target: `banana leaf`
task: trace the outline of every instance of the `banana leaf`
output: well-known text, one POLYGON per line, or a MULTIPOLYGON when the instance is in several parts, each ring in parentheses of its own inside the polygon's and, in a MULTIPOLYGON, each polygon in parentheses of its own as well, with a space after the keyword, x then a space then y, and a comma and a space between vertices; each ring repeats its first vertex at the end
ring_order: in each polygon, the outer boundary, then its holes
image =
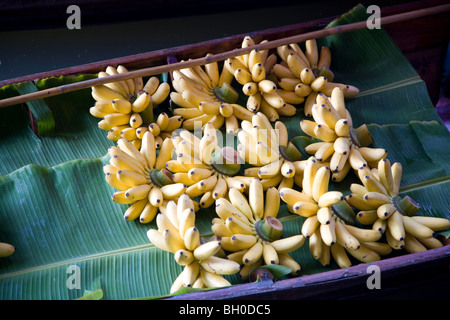
MULTIPOLYGON (((166 296, 173 281, 182 269, 175 262, 172 255, 155 248, 146 238, 146 230, 155 227, 155 223, 124 222, 123 216, 126 206, 113 203, 110 197, 114 190, 105 182, 102 167, 108 161, 107 148, 113 144, 97 126, 97 120, 88 113, 94 102, 88 89, 45 99, 55 122, 53 136, 38 136, 31 130, 27 110, 18 105, 0 110, 0 241, 13 244, 17 250, 13 255, 0 259, 0 299, 11 300, 137 299, 166 296)), ((400 161, 403 166, 402 194, 409 194, 424 207, 418 213, 449 218, 450 164, 450 135, 432 105, 424 83, 384 30, 369 29, 331 36, 318 40, 319 45, 329 45, 333 53, 332 68, 337 81, 358 86, 362 93, 346 102, 356 125, 367 123, 374 141, 373 146, 387 148, 390 161, 400 161)), ((324 267, 310 255, 307 242, 303 247, 291 254, 302 266, 302 275, 318 273, 337 268, 334 264, 324 267)), ((284 236, 299 234, 303 218, 289 213, 284 205, 279 216, 284 225, 284 236)), ((38 89, 79 81, 96 75, 81 75, 77 77, 63 77, 43 79, 35 84, 38 89)), ((365 20, 367 16, 364 6, 358 6, 333 22, 330 26, 365 20)), ((197 214, 197 222, 203 236, 212 236, 209 226, 215 211, 211 208, 197 214)), ((305 117, 300 105, 296 116, 282 119, 286 124, 291 138, 302 134, 298 122, 305 117)), ((347 194, 349 185, 357 179, 350 173, 342 183, 330 185, 330 189, 340 190, 347 194)), ((19 94, 16 88, 8 86, 0 89, 0 98, 19 94)), ((226 277, 236 286, 245 281, 234 275, 226 277)))

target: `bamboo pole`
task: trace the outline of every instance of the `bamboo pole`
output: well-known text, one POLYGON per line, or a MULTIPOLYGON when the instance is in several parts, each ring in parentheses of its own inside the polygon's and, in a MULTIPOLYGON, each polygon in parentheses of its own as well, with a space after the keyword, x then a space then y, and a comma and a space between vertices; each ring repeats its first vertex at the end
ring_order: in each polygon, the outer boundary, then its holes
MULTIPOLYGON (((255 49, 262 50, 267 50, 276 48, 280 46, 295 43, 303 42, 309 39, 317 39, 332 35, 359 30, 367 27, 367 21, 362 21, 314 31, 257 44, 243 48, 239 48, 224 52, 195 59, 131 71, 125 73, 98 78, 47 89, 31 93, 0 100, 0 108, 40 99, 46 98, 95 86, 118 81, 139 77, 144 77, 156 75, 181 69, 225 60, 229 58, 245 54, 255 49)), ((411 11, 384 17, 380 17, 380 25, 384 25, 442 13, 450 11, 450 4, 443 5, 411 11)))

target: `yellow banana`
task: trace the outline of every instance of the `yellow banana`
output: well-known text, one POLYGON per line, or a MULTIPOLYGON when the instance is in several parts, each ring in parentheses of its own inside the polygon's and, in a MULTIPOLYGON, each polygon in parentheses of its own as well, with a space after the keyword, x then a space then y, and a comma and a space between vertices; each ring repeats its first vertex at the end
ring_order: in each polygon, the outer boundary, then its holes
POLYGON ((311 216, 306 218, 302 225, 301 230, 302 235, 306 238, 308 238, 316 231, 320 224, 319 220, 317 215, 313 215, 311 216))
POLYGON ((320 232, 322 240, 327 246, 331 246, 335 244, 337 240, 336 231, 336 227, 335 229, 336 223, 336 219, 332 217, 330 218, 328 223, 324 224, 321 223, 319 229, 320 227, 320 232))
POLYGON ((405 233, 409 234, 416 238, 430 238, 434 236, 434 231, 430 228, 409 216, 402 216, 403 220, 403 224, 405 231, 405 233))
POLYGON ((336 240, 339 244, 347 249, 351 249, 355 250, 359 248, 360 246, 360 241, 347 230, 345 226, 341 222, 337 221, 336 222, 335 230, 336 234, 336 240))
POLYGON ((279 211, 280 205, 280 197, 278 189, 274 187, 271 187, 267 189, 266 194, 264 208, 264 218, 271 216, 273 217, 277 216, 279 211))
POLYGON ((445 218, 436 217, 418 216, 412 216, 411 219, 412 219, 434 231, 446 230, 446 229, 450 228, 450 220, 449 220, 445 218))
POLYGON ((231 286, 231 283, 220 275, 215 273, 210 272, 203 268, 200 270, 200 274, 202 282, 204 283, 206 287, 211 288, 219 288, 224 287, 231 286))
POLYGON ((15 252, 15 247, 12 245, 8 243, 2 242, 0 242, 0 257, 5 258, 3 257, 7 257, 11 255, 15 252))
POLYGON ((329 168, 327 166, 323 166, 318 169, 316 174, 315 175, 314 180, 312 186, 312 193, 313 199, 317 202, 318 202, 321 196, 328 191, 329 181, 331 173, 330 172, 329 168))
POLYGON ((215 255, 220 249, 220 241, 209 241, 207 242, 202 244, 197 247, 193 250, 193 254, 196 260, 202 261, 209 258, 210 257, 215 255))
POLYGON ((372 229, 364 228, 360 228, 355 226, 349 225, 344 225, 347 230, 351 234, 361 242, 373 242, 377 241, 381 238, 382 234, 378 231, 372 229))
POLYGON ((273 241, 271 244, 278 253, 288 253, 298 249, 299 248, 303 245, 305 241, 305 237, 302 235, 295 235, 293 236, 273 241))
POLYGON ((169 250, 166 245, 163 239, 162 234, 161 232, 155 229, 149 229, 147 232, 147 236, 150 242, 160 249, 165 251, 169 252, 169 250))
POLYGON ((395 211, 387 220, 387 225, 393 238, 397 240, 398 241, 403 241, 405 236, 405 229, 403 219, 404 221, 402 214, 397 211, 395 211))
POLYGON ((368 248, 361 244, 360 248, 356 249, 351 249, 347 248, 347 252, 351 255, 358 260, 362 262, 367 263, 378 261, 380 260, 380 255, 376 252, 368 248))
POLYGON ((263 255, 263 244, 259 241, 258 241, 250 248, 247 251, 243 256, 242 258, 242 262, 246 265, 250 265, 258 261, 263 255))
POLYGON ((340 268, 347 268, 351 266, 352 264, 346 252, 346 250, 343 246, 338 243, 337 243, 330 247, 331 251, 331 254, 333 258, 340 268))
POLYGON ((331 207, 332 205, 344 200, 344 197, 341 191, 327 191, 321 195, 317 203, 318 203, 319 207, 331 207))
POLYGON ((199 231, 196 227, 193 227, 189 228, 185 231, 183 240, 186 248, 187 249, 191 251, 195 250, 200 244, 200 235, 199 231))
POLYGON ((195 260, 185 266, 182 273, 182 279, 183 286, 188 287, 192 287, 194 283, 197 279, 199 275, 200 271, 200 265, 198 261, 195 260))
POLYGON ((178 265, 186 266, 193 262, 194 258, 194 257, 191 251, 183 249, 180 249, 174 253, 174 258, 178 265))

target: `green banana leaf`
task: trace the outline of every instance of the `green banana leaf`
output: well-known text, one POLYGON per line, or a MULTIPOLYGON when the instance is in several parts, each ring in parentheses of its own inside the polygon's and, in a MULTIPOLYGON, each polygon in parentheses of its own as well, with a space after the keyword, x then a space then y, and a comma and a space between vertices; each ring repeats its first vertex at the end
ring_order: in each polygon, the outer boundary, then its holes
MULTIPOLYGON (((155 248, 146 237, 146 230, 156 227, 154 222, 144 225, 137 222, 126 222, 123 217, 126 206, 113 203, 110 198, 114 190, 105 182, 102 166, 108 162, 107 148, 113 144, 97 126, 98 120, 89 114, 89 109, 94 102, 88 89, 45 99, 52 116, 43 121, 54 121, 53 135, 36 137, 30 126, 27 110, 19 106, 0 109, 0 242, 12 243, 17 250, 13 255, 0 259, 0 299, 8 300, 141 299, 167 296, 173 281, 182 269, 175 262, 172 255, 155 248)), ((390 162, 399 161, 403 166, 402 194, 408 194, 423 206, 419 214, 445 217, 449 218, 450 164, 450 134, 436 113, 427 93, 426 86, 384 30, 368 29, 318 39, 319 45, 329 45, 333 53, 332 68, 338 81, 360 87, 360 95, 347 101, 347 106, 356 125, 367 123, 374 141, 373 146, 387 148, 390 162), (426 210, 432 206, 433 211, 426 210)), ((338 268, 333 264, 325 268, 310 256, 307 241, 304 246, 291 254, 302 266, 302 275, 318 273, 338 268)), ((289 213, 284 204, 279 216, 284 225, 283 236, 299 234, 303 218, 289 213)), ((79 81, 96 75, 81 75, 77 77, 62 77, 39 80, 35 85, 40 89, 79 81)), ((365 20, 367 15, 364 7, 358 6, 333 22, 330 26, 365 20)), ((210 223, 215 211, 210 208, 197 214, 197 224, 203 236, 211 236, 210 223)), ((291 138, 302 134, 298 122, 305 117, 300 105, 297 116, 281 119, 286 123, 291 138)), ((331 184, 330 188, 348 193, 349 184, 358 180, 351 174, 339 184, 331 184)), ((0 89, 0 98, 20 94, 15 87, 8 86, 0 89)), ((227 277, 235 286, 245 281, 233 274, 227 277)), ((169 108, 167 103, 160 108, 169 108)))

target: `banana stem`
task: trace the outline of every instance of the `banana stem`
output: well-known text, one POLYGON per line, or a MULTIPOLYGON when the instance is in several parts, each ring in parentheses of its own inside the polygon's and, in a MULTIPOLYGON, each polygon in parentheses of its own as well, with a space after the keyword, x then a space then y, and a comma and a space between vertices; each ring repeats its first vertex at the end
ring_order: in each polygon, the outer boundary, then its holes
POLYGON ((217 99, 218 99, 222 102, 229 103, 235 103, 238 99, 239 96, 235 89, 228 83, 224 82, 221 87, 214 87, 213 92, 217 99))
POLYGON ((355 214, 353 210, 349 204, 344 200, 332 205, 331 208, 332 213, 342 222, 348 225, 354 225, 355 223, 355 214))
POLYGON ((280 154, 285 160, 293 162, 296 161, 301 160, 302 156, 301 152, 300 152, 292 142, 290 142, 286 145, 288 146, 279 146, 279 152, 280 154))
POLYGON ((255 229, 259 237, 263 239, 265 241, 274 241, 281 238, 282 233, 283 229, 283 225, 282 224, 277 218, 269 216, 270 217, 267 217, 263 220, 258 220, 255 225, 255 229))
POLYGON ((172 178, 172 173, 168 170, 164 168, 162 169, 152 169, 150 172, 150 178, 153 184, 161 188, 162 187, 166 185, 174 183, 174 182, 172 178))
POLYGON ((410 197, 409 196, 405 196, 404 198, 399 197, 401 196, 397 196, 393 198, 393 203, 395 207, 401 214, 409 216, 413 216, 420 208, 420 205, 416 202, 410 197))
POLYGON ((213 153, 211 160, 211 164, 215 170, 221 174, 225 175, 232 176, 238 173, 241 167, 241 163, 239 155, 236 150, 230 147, 223 147, 223 148, 213 153))

